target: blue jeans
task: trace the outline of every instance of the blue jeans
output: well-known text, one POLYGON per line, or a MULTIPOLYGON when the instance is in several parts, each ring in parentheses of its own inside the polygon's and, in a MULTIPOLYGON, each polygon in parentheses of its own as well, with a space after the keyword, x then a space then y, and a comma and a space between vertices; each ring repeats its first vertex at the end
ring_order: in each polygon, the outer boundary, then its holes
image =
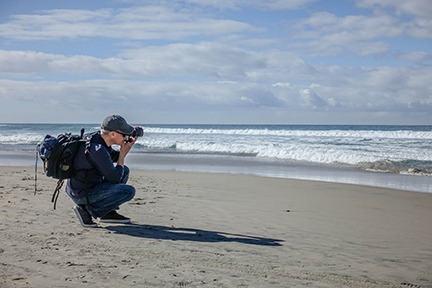
POLYGON ((130 200, 134 197, 135 193, 135 188, 130 185, 126 185, 127 179, 128 181, 130 171, 128 167, 124 166, 124 173, 122 178, 119 184, 113 184, 105 180, 103 183, 94 186, 89 189, 88 194, 88 199, 89 203, 87 203, 87 198, 85 197, 77 199, 72 199, 75 203, 86 208, 89 213, 95 218, 104 216, 110 212, 114 210, 118 210, 120 205, 130 200))

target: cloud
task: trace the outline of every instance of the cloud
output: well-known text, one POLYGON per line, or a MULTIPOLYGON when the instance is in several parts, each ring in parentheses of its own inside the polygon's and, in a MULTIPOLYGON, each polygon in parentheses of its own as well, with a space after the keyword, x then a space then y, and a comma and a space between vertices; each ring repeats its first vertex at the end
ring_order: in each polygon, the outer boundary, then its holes
POLYGON ((48 108, 50 103, 56 105, 48 109, 60 108, 90 110, 109 108, 113 107, 134 109, 134 104, 138 107, 156 108, 160 110, 168 111, 180 109, 184 111, 193 111, 196 106, 204 106, 208 109, 222 109, 219 107, 242 106, 249 106, 251 101, 256 106, 264 107, 281 105, 282 103, 269 92, 266 86, 253 83, 241 84, 237 83, 197 82, 192 81, 186 82, 152 82, 120 80, 88 80, 64 82, 42 81, 37 82, 6 80, 2 79, 0 83, 0 100, 5 101, 32 102, 48 108))
POLYGON ((382 55, 390 52, 390 45, 380 39, 392 39, 406 37, 422 39, 432 39, 432 22, 416 20, 410 21, 403 21, 398 18, 385 13, 379 13, 372 16, 356 15, 350 15, 343 17, 339 17, 334 14, 327 12, 316 12, 308 18, 297 21, 291 28, 292 37, 299 40, 291 46, 297 49, 307 49, 302 53, 306 53, 311 56, 330 56, 348 52, 360 56, 375 55, 382 55))
MULTIPOLYGON (((407 27, 397 18, 387 15, 366 16, 360 15, 350 15, 343 17, 338 17, 335 15, 328 12, 317 12, 307 19, 299 21, 299 24, 304 27, 312 28, 313 33, 306 34, 306 37, 316 32, 316 36, 323 35, 328 39, 332 41, 336 44, 346 44, 351 43, 354 39, 367 40, 382 37, 386 37, 390 38, 402 35, 407 27)), ((296 35, 300 38, 302 35, 296 35)))
POLYGON ((15 73, 19 74, 34 73, 49 73, 53 71, 49 66, 49 62, 56 61, 66 58, 62 55, 57 55, 31 51, 10 51, 0 50, 0 73, 6 73, 11 74, 15 73))
POLYGON ((182 4, 192 4, 196 5, 200 7, 212 7, 217 9, 226 10, 236 10, 244 8, 252 9, 269 10, 294 10, 301 9, 307 7, 309 4, 320 1, 318 0, 268 0, 264 1, 260 0, 235 0, 225 1, 203 0, 179 0, 163 1, 159 0, 155 1, 143 0, 127 0, 123 2, 129 2, 138 5, 146 4, 147 6, 149 3, 156 4, 165 4, 169 3, 171 6, 173 3, 182 4))
MULTIPOLYGON (((272 111, 278 115, 284 115, 298 111, 325 111, 331 115, 338 113, 354 113, 359 115, 363 113, 407 113, 412 116, 422 114, 431 115, 427 111, 432 108, 432 99, 430 77, 432 70, 431 66, 407 67, 367 67, 355 68, 342 66, 314 65, 315 73, 298 75, 289 82, 267 82, 259 83, 246 78, 242 81, 198 81, 191 77, 177 81, 173 80, 155 81, 146 80, 106 79, 67 81, 39 81, 0 80, 0 100, 2 104, 1 113, 6 113, 14 107, 20 111, 24 111, 20 108, 32 104, 32 111, 22 112, 31 114, 37 111, 41 115, 54 112, 75 117, 70 111, 77 110, 86 115, 99 115, 117 111, 140 115, 169 114, 201 113, 204 118, 213 113, 220 115, 235 115, 241 119, 243 113, 257 109, 261 111, 272 111)), ((278 79, 289 79, 288 75, 302 73, 295 70, 283 72, 278 79)), ((264 74, 266 70, 271 75, 276 73, 267 67, 258 69, 258 74, 264 74)))
POLYGON ((178 43, 160 47, 149 47, 124 51, 119 56, 123 58, 130 59, 134 62, 139 61, 141 67, 148 67, 148 76, 153 77, 186 76, 205 77, 214 79, 239 80, 246 78, 248 71, 266 69, 268 64, 268 59, 257 53, 238 48, 217 43, 203 42, 205 43, 193 44, 178 43))
POLYGON ((380 15, 384 13, 388 14, 393 13, 401 19, 405 16, 413 17, 410 19, 403 22, 406 27, 404 32, 406 36, 418 39, 432 39, 432 6, 430 0, 401 0, 397 1, 387 0, 356 0, 357 6, 374 10, 377 15, 380 15), (386 12, 382 12, 383 8, 386 12))
POLYGON ((252 7, 257 9, 268 10, 295 10, 299 9, 304 8, 308 5, 319 0, 271 0, 267 1, 253 0, 238 0, 234 1, 238 7, 252 7))
POLYGON ((360 7, 368 8, 370 9, 376 7, 381 7, 383 8, 392 7, 396 12, 398 14, 412 15, 420 17, 431 18, 432 16, 432 6, 429 0, 402 0, 398 1, 390 0, 355 0, 356 4, 360 7))
POLYGON ((300 92, 300 99, 299 97, 300 102, 300 106, 309 107, 314 109, 319 108, 323 108, 321 107, 327 106, 327 102, 318 96, 315 92, 310 89, 302 89, 298 92, 300 92))
POLYGON ((414 63, 419 65, 424 64, 427 60, 431 60, 432 59, 432 55, 426 52, 420 51, 414 51, 410 52, 397 54, 399 55, 397 57, 401 60, 414 63))
POLYGON ((83 10, 48 10, 42 11, 37 14, 14 15, 12 21, 0 25, 0 36, 18 40, 53 40, 61 38, 96 37, 142 40, 154 39, 175 40, 196 36, 217 35, 242 32, 243 31, 261 31, 249 24, 227 19, 214 19, 197 14, 190 11, 177 11, 172 8, 157 6, 148 6, 144 7, 134 7, 115 10, 111 9, 101 9, 93 11, 83 10))
MULTIPOLYGON (((29 74, 33 79, 30 83, 41 90, 47 84, 53 91, 69 83, 74 83, 79 87, 83 86, 93 93, 82 98, 83 104, 90 97, 100 98, 98 92, 116 95, 137 95, 146 99, 157 88, 154 99, 163 94, 178 104, 185 100, 202 105, 228 105, 241 106, 245 104, 270 107, 295 106, 324 107, 326 103, 334 107, 367 107, 366 103, 374 103, 375 107, 383 107, 392 103, 408 106, 412 103, 417 102, 428 104, 432 101, 430 78, 432 74, 432 66, 406 67, 353 67, 337 65, 316 64, 312 65, 289 53, 276 50, 253 52, 231 46, 206 42, 197 44, 174 44, 157 47, 149 47, 124 51, 115 58, 105 59, 82 55, 68 56, 28 51, 10 51, 0 50, 0 73, 15 78, 29 74), (112 78, 113 83, 131 83, 120 89, 106 82, 59 82, 58 86, 42 80, 34 81, 34 76, 43 79, 45 75, 68 74, 85 79, 91 74, 93 78, 112 78), (151 80, 164 79, 157 85, 151 80), (88 85, 90 83, 97 83, 97 88, 88 85), (124 82, 114 81, 123 78, 124 82), (141 90, 148 92, 142 95, 141 90)), ((10 93, 19 98, 28 93, 10 93)), ((422 59, 428 55, 420 53, 416 56, 422 59)), ((69 90, 77 89, 70 84, 69 90)), ((68 94, 64 90, 58 95, 68 94)), ((87 95, 81 91, 76 95, 87 95)), ((28 83, 22 87, 30 87, 28 83)))
POLYGON ((262 52, 256 52, 216 43, 203 42, 196 44, 179 43, 162 46, 151 46, 139 49, 131 49, 123 51, 116 57, 103 59, 90 56, 80 55, 68 56, 30 51, 12 51, 0 50, 0 73, 7 74, 21 74, 66 73, 74 75, 94 73, 123 78, 158 78, 181 77, 204 78, 218 80, 267 82, 282 77, 298 78, 315 70, 309 65, 291 53, 274 50, 262 52))
MULTIPOLYGON (((251 37, 251 33, 260 33, 266 31, 262 28, 255 27, 249 23, 227 19, 218 19, 216 14, 205 13, 202 9, 187 7, 183 2, 195 4, 201 7, 215 6, 222 9, 226 4, 235 10, 246 7, 265 10, 299 9, 316 1, 306 0, 288 1, 284 0, 264 1, 248 1, 244 0, 226 1, 188 0, 190 1, 158 2, 144 1, 145 5, 119 9, 77 10, 64 9, 46 10, 31 14, 13 15, 11 21, 0 24, 0 36, 16 40, 35 40, 82 39, 98 37, 127 40, 186 40, 195 37, 205 37, 199 41, 218 39, 231 44, 236 43, 245 47, 280 44, 281 38, 251 37)), ((316 12, 307 18, 298 20, 288 27, 290 39, 290 48, 303 55, 315 57, 353 54, 362 57, 370 55, 379 56, 389 54, 391 47, 385 40, 406 37, 421 39, 432 39, 432 18, 424 16, 420 18, 403 20, 385 11, 378 11, 373 16, 351 15, 340 17, 328 12, 316 12)), ((398 11, 412 11, 418 15, 424 15, 419 12, 425 1, 403 1, 398 4, 393 1, 364 1, 356 1, 358 6, 369 8, 380 7, 393 7, 398 11)))

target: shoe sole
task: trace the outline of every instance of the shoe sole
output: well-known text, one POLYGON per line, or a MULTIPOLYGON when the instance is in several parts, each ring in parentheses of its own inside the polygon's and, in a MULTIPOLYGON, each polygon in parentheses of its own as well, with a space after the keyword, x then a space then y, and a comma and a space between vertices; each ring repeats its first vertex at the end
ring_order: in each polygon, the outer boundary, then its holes
POLYGON ((97 221, 103 223, 109 223, 126 224, 131 222, 131 220, 130 219, 124 220, 109 219, 105 219, 97 218, 97 221))
POLYGON ((89 224, 84 223, 80 213, 78 210, 79 208, 76 206, 74 206, 73 209, 75 212, 82 226, 88 228, 93 228, 97 227, 97 223, 89 224))

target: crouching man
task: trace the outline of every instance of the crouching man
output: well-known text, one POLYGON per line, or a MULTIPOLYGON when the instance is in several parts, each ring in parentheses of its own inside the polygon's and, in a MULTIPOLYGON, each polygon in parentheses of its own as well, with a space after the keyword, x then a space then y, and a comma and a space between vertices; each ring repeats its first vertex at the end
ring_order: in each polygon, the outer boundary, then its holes
POLYGON ((86 143, 82 144, 74 161, 74 168, 76 172, 74 176, 67 181, 66 192, 76 204, 73 208, 83 227, 96 227, 97 225, 92 218, 96 219, 100 222, 111 223, 129 223, 130 219, 116 212, 121 204, 131 200, 135 194, 135 187, 126 184, 129 177, 129 168, 124 165, 125 158, 137 139, 137 137, 132 137, 129 141, 125 141, 125 137, 133 134, 135 128, 128 124, 124 118, 118 115, 112 115, 105 118, 101 125, 101 130, 93 135, 86 154, 86 143), (119 145, 120 148, 118 152, 110 147, 114 144, 119 145))

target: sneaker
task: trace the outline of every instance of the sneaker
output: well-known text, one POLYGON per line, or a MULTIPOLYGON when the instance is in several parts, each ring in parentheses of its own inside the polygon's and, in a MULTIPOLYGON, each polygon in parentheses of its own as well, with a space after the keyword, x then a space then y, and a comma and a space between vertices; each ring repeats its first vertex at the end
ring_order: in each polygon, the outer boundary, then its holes
POLYGON ((92 218, 88 211, 81 207, 77 205, 76 204, 73 208, 80 222, 83 227, 92 228, 97 227, 97 224, 93 222, 92 218))
POLYGON ((119 214, 114 210, 114 211, 109 212, 109 213, 102 217, 99 217, 97 218, 99 222, 108 223, 130 223, 130 218, 128 218, 124 216, 119 214))

